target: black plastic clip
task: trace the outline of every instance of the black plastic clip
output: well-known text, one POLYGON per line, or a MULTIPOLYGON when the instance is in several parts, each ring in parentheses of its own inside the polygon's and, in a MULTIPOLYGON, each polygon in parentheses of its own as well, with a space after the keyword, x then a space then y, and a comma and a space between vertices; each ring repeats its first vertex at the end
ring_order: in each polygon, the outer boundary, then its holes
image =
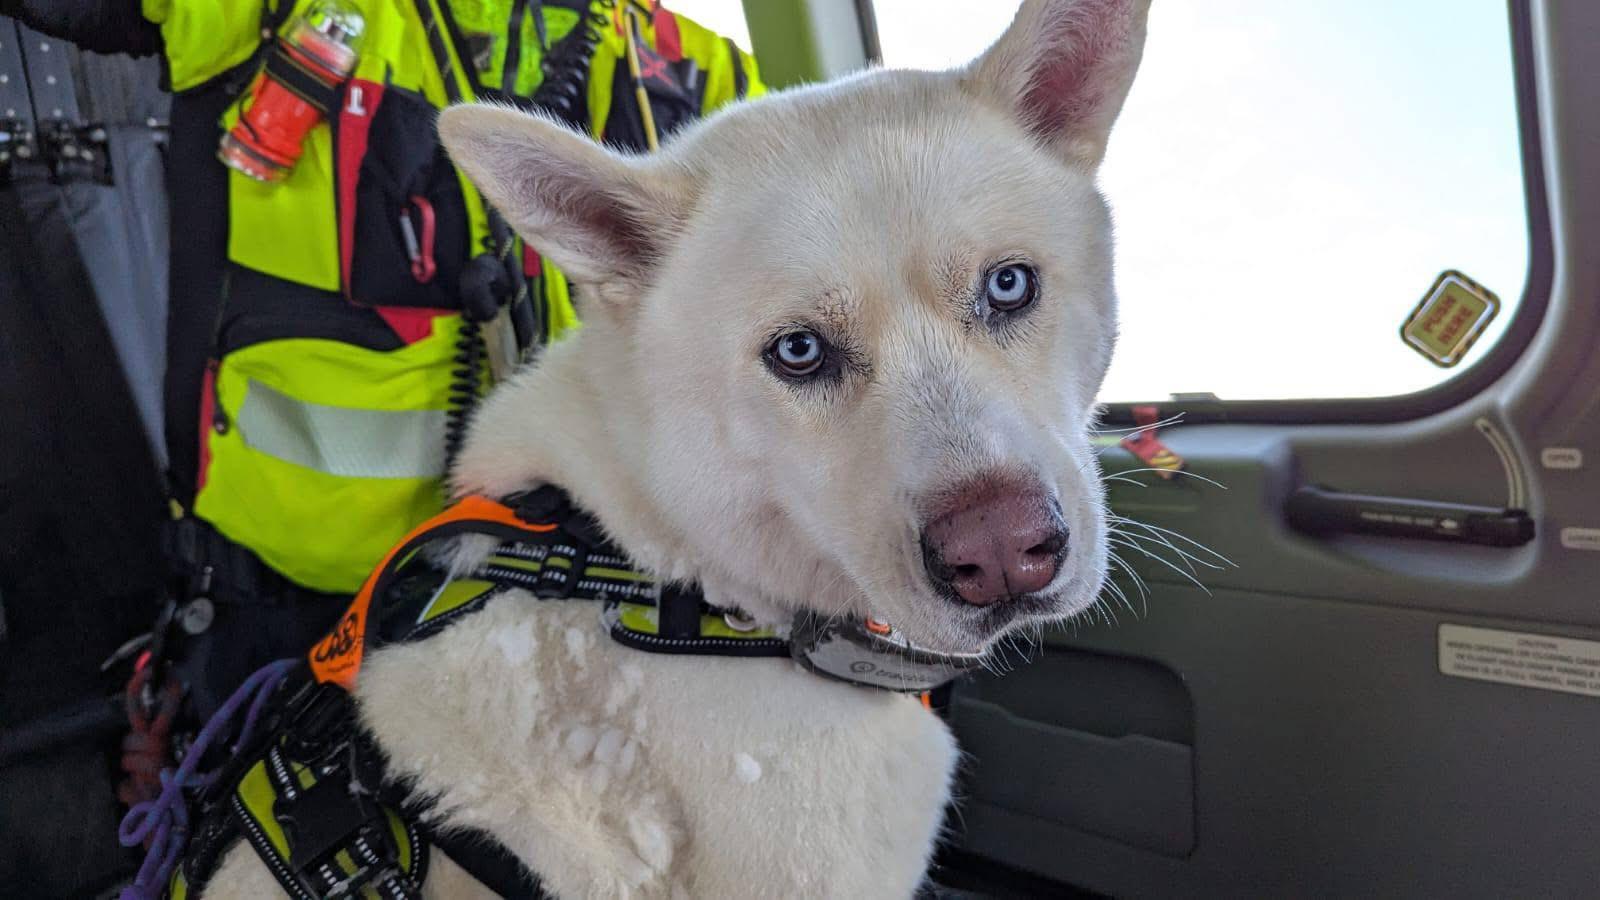
POLYGON ((322 765, 336 759, 354 739, 355 729, 353 703, 347 691, 335 684, 308 680, 288 702, 284 723, 281 730, 285 735, 284 751, 295 760, 313 766, 322 765))
POLYGON ((108 185, 112 183, 112 175, 106 128, 96 125, 77 127, 65 122, 47 122, 40 127, 39 144, 43 157, 48 161, 52 181, 58 184, 78 180, 89 180, 108 185))
POLYGON ((488 322, 496 316, 499 310, 512 296, 512 285, 497 257, 491 253, 482 253, 468 261, 459 278, 458 289, 462 306, 462 313, 468 320, 476 322, 488 322))
POLYGON ((565 492, 553 485, 546 485, 507 496, 503 501, 514 513, 520 519, 531 524, 547 524, 566 519, 571 511, 570 501, 565 492))
POLYGON ((40 158, 39 150, 35 136, 28 122, 20 119, 6 118, 0 120, 0 186, 11 182, 14 166, 36 161, 40 158))

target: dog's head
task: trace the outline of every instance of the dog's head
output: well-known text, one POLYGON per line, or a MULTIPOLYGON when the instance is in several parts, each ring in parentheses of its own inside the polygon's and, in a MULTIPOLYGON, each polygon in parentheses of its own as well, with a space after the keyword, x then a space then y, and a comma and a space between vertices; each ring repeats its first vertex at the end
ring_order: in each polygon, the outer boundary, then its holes
POLYGON ((700 572, 744 587, 770 605, 863 615, 890 622, 915 644, 944 651, 978 651, 1015 625, 1069 616, 1093 603, 1102 586, 1107 556, 1102 490, 1088 435, 1115 333, 1110 220, 1094 175, 1141 55, 1147 0, 1028 0, 1003 38, 972 64, 952 72, 879 71, 738 106, 687 130, 651 157, 623 157, 540 118, 496 107, 461 107, 444 113, 440 130, 453 156, 519 231, 583 287, 586 349, 630 413, 616 439, 637 442, 636 474, 659 514, 687 536, 700 572))

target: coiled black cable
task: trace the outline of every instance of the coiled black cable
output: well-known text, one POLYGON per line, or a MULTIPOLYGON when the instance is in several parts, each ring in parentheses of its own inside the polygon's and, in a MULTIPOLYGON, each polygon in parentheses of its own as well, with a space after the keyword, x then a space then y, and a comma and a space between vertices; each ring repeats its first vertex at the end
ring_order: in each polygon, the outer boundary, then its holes
POLYGON ((582 130, 588 129, 586 95, 590 62, 612 19, 616 0, 606 0, 598 4, 591 5, 580 22, 545 54, 541 63, 544 78, 532 97, 533 105, 552 114, 570 126, 582 130))
MULTIPOLYGON (((510 230, 492 214, 490 223, 498 253, 481 255, 470 261, 461 278, 462 320, 453 357, 445 429, 446 466, 453 468, 466 437, 481 395, 482 378, 487 355, 482 326, 497 314, 502 298, 513 298, 513 305, 524 298, 513 291, 515 265, 509 256, 512 246, 510 230)), ((615 0, 590 5, 579 23, 544 54, 541 63, 543 78, 530 101, 574 128, 588 129, 586 96, 590 63, 613 17, 615 0)), ((519 339, 542 332, 546 324, 537 303, 532 305, 535 317, 532 322, 518 320, 519 339)), ((446 83, 454 86, 447 73, 446 83)))
POLYGON ((480 400, 487 355, 483 326, 498 314, 502 298, 510 293, 511 281, 502 258, 486 252, 470 260, 462 272, 459 283, 462 315, 451 366, 445 429, 446 464, 452 468, 466 439, 471 418, 480 400))
POLYGON ((463 316, 459 332, 452 364, 445 428, 445 450, 447 467, 452 469, 466 438, 471 418, 478 404, 485 352, 481 323, 463 316))

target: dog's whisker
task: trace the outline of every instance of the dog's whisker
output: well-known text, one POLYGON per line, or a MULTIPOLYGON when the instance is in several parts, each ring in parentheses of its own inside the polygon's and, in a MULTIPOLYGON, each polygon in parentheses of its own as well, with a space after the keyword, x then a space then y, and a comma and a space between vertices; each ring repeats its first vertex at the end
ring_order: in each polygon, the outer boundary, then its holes
POLYGON ((1133 611, 1124 592, 1113 582, 1108 581, 1105 588, 1106 592, 1117 599, 1126 608, 1131 612, 1133 611))
POLYGON ((1210 595, 1210 591, 1192 572, 1157 554, 1148 551, 1141 547, 1134 545, 1127 545, 1132 549, 1172 570, 1194 585, 1210 595))
MULTIPOLYGON (((1124 606, 1128 608, 1130 612, 1134 612, 1133 608, 1129 602, 1126 593, 1121 586, 1112 579, 1108 578, 1105 583, 1104 590, 1121 601, 1124 606)), ((1114 563, 1121 565, 1120 559, 1116 559, 1114 563)))
POLYGON ((999 675, 998 664, 999 648, 995 646, 986 651, 979 660, 979 664, 986 674, 993 675, 999 675))
MULTIPOLYGON (((1219 552, 1179 532, 1126 517, 1108 514, 1111 519, 1120 524, 1126 524, 1145 530, 1153 538, 1175 538, 1220 562, 1221 566, 1205 563, 1214 568, 1237 567, 1233 561, 1219 552)), ((1164 541, 1171 547, 1170 541, 1164 541)))
POLYGON ((1107 516, 1109 520, 1116 524, 1124 524, 1134 526, 1148 532, 1151 536, 1162 535, 1176 538, 1200 551, 1221 561, 1228 562, 1227 558, 1213 549, 1179 532, 1129 517, 1116 514, 1108 511, 1107 516))
MULTIPOLYGON (((1146 556, 1152 555, 1146 546, 1126 535, 1118 535, 1107 539, 1109 543, 1132 550, 1146 556)), ((1189 556, 1173 548, 1175 552, 1179 554, 1179 561, 1191 576, 1198 574, 1189 556)))
POLYGON ((1167 469, 1150 467, 1132 469, 1118 470, 1110 475, 1121 476, 1144 473, 1156 473, 1171 476, 1178 475, 1187 476, 1223 490, 1230 490, 1227 486, 1217 480, 1183 469, 1167 469))
MULTIPOLYGON (((849 615, 851 601, 849 597, 845 597, 840 602, 837 609, 828 612, 824 620, 824 629, 830 627, 839 622, 849 615)), ((832 593, 833 589, 846 577, 846 573, 838 570, 833 577, 821 590, 817 592, 817 596, 826 596, 832 593)))
POLYGON ((1006 634, 997 644, 998 652, 996 660, 997 667, 1007 674, 1014 670, 1014 666, 1010 658, 1010 654, 1014 649, 1014 634, 1006 634))
MULTIPOLYGON (((1128 576, 1139 596, 1140 601, 1140 610, 1134 614, 1141 616, 1148 615, 1148 609, 1149 591, 1143 580, 1133 568, 1123 559, 1113 552, 1110 555, 1115 566, 1128 576)), ((1133 613, 1131 602, 1126 596, 1126 592, 1122 590, 1120 585, 1108 578, 1107 584, 1115 590, 1133 613)))
POLYGON ((1132 600, 1119 584, 1114 594, 1122 600, 1122 604, 1128 607, 1128 611, 1139 617, 1146 617, 1150 612, 1150 605, 1149 598, 1139 590, 1139 609, 1134 609, 1132 600))
MULTIPOLYGON (((1106 592, 1117 598, 1126 607, 1128 607, 1128 612, 1134 612, 1133 605, 1128 597, 1128 592, 1112 578, 1107 578, 1106 583, 1106 592)), ((1140 593, 1141 601, 1144 594, 1140 593)), ((1119 568, 1124 564, 1118 564, 1119 568)))
POLYGON ((1121 557, 1113 552, 1109 554, 1123 573, 1127 575, 1134 585, 1141 598, 1142 605, 1146 605, 1151 593, 1147 584, 1140 574, 1121 557))
POLYGON ((1176 424, 1182 421, 1187 413, 1180 411, 1166 418, 1151 424, 1117 428, 1090 428, 1089 433, 1099 435, 1134 433, 1148 430, 1161 428, 1176 424))
MULTIPOLYGON (((1135 539, 1130 535, 1119 534, 1108 537, 1108 544, 1132 550, 1144 556, 1170 563, 1171 561, 1159 556, 1151 551, 1146 545, 1135 539)), ((1158 544, 1158 546, 1167 546, 1179 555, 1179 561, 1190 576, 1197 576, 1198 572, 1191 561, 1192 558, 1170 546, 1158 544)), ((1214 569, 1218 567, 1208 566, 1214 569)))
POLYGON ((1097 601, 1098 608, 1100 609, 1103 620, 1108 627, 1115 627, 1119 624, 1114 611, 1111 606, 1101 599, 1097 601))
POLYGON ((1123 533, 1120 537, 1139 546, 1145 546, 1145 542, 1150 542, 1159 547, 1163 547, 1171 551, 1179 557, 1191 573, 1197 574, 1196 565, 1219 572, 1226 567, 1199 558, 1179 548, 1158 536, 1138 535, 1123 533))

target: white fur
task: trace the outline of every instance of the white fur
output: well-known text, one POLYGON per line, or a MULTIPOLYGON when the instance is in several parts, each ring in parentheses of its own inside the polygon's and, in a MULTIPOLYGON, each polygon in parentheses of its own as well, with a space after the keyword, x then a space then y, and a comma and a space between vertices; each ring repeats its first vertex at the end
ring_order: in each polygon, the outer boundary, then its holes
POLYGON ((433 640, 376 654, 364 672, 359 693, 367 716, 399 776, 415 777, 418 790, 436 797, 444 820, 489 829, 563 897, 905 896, 919 883, 956 752, 946 729, 910 698, 825 682, 788 661, 649 656, 620 646, 605 636, 593 603, 537 603, 524 596, 507 596, 433 640), (440 691, 438 684, 497 684, 499 690, 440 691), (888 810, 849 800, 857 796, 897 798, 888 810), (583 663, 573 662, 573 634, 582 635, 583 663), (761 853, 750 852, 753 836, 762 839, 761 853))
MULTIPOLYGON (((1093 176, 1142 47, 1145 0, 1029 0, 997 47, 965 69, 944 73, 880 71, 735 107, 687 130, 652 157, 621 157, 538 118, 488 106, 447 110, 439 127, 454 157, 518 230, 580 282, 585 326, 490 396, 454 474, 456 489, 499 495, 549 482, 565 487, 639 564, 667 579, 700 582, 710 600, 778 625, 800 610, 874 616, 933 650, 980 651, 1009 631, 1078 613, 1094 601, 1105 577, 1103 494, 1087 436, 1115 333, 1109 217, 1093 176), (923 572, 919 536, 935 498, 963 481, 997 472, 1026 479, 1059 503, 1073 536, 1045 610, 999 621, 936 593, 923 572), (794 325, 817 329, 851 354, 838 379, 801 389, 774 376, 761 357, 775 335, 794 325), (1021 257, 1039 269, 1042 296, 1027 314, 1003 324, 974 299, 987 267, 1021 257)), ((607 640, 592 604, 543 602, 512 593, 428 640, 371 653, 357 689, 364 718, 391 757, 394 772, 437 800, 438 821, 488 830, 565 897, 905 897, 914 891, 930 858, 957 753, 945 726, 912 699, 825 681, 786 661, 653 656, 607 640)), ((218 890, 249 897, 269 881, 236 851, 216 880, 218 890)), ((428 893, 471 892, 462 875, 441 861, 428 893)), ((482 544, 457 548, 448 563, 470 567, 482 544)))

